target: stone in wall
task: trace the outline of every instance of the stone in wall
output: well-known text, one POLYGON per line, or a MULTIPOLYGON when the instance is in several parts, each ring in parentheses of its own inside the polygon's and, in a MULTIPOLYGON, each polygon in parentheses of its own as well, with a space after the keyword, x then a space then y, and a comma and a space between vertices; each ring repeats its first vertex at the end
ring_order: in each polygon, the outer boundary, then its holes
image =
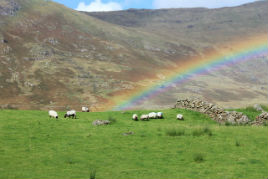
POLYGON ((200 112, 206 114, 212 118, 214 120, 220 123, 224 123, 228 122, 232 124, 245 124, 249 123, 249 119, 247 116, 240 112, 232 111, 226 111, 222 108, 217 106, 217 105, 198 99, 191 99, 185 98, 187 99, 178 99, 176 105, 175 103, 175 108, 181 108, 188 109, 200 112))

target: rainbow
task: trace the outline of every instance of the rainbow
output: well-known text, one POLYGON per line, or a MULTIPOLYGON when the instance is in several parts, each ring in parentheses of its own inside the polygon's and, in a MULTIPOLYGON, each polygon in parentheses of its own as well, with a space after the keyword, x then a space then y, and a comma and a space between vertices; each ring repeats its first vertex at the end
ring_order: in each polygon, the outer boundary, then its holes
POLYGON ((174 84, 178 85, 184 83, 197 76, 209 73, 220 69, 227 66, 230 66, 256 58, 263 57, 268 55, 268 47, 267 34, 257 37, 237 42, 229 43, 228 45, 232 49, 217 51, 209 54, 202 58, 191 59, 183 63, 178 65, 178 68, 172 69, 172 73, 167 73, 167 78, 163 81, 158 81, 149 87, 135 92, 125 100, 117 104, 112 110, 128 110, 142 103, 146 100, 153 98, 161 93, 167 92, 169 90, 174 86, 174 84))

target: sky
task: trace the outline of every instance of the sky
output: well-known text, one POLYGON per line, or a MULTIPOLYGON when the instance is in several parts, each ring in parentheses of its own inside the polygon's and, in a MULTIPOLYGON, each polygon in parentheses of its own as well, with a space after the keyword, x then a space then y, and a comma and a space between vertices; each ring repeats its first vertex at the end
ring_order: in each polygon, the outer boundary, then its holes
POLYGON ((88 12, 97 11, 108 11, 123 10, 131 8, 144 9, 149 9, 172 8, 179 8, 198 7, 215 8, 226 7, 237 6, 243 4, 253 2, 258 0, 52 0, 54 1, 63 4, 68 7, 74 9, 81 11, 90 11, 88 12))

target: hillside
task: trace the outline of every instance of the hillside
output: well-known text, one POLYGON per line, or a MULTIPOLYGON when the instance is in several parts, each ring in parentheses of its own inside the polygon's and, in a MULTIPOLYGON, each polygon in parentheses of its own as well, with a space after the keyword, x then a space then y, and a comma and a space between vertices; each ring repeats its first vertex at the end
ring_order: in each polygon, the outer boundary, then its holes
MULTIPOLYGON (((130 10, 117 12, 99 13, 86 13, 74 11, 56 3, 40 0, 0 0, 0 7, 0 97, 0 106, 24 109, 46 109, 51 107, 64 109, 68 106, 77 109, 82 105, 87 105, 96 110, 109 109, 116 105, 118 99, 122 101, 127 99, 131 94, 165 78, 165 72, 173 68, 193 57, 204 57, 208 51, 220 51, 222 47, 232 49, 230 41, 239 41, 267 35, 267 1, 254 3, 238 7, 217 9, 176 9, 154 10, 130 10)), ((268 58, 264 57, 259 59, 253 59, 240 65, 228 66, 214 73, 195 78, 138 106, 140 108, 167 107, 175 101, 178 96, 198 96, 227 107, 232 106, 242 106, 254 103, 267 103, 267 76, 268 58)))

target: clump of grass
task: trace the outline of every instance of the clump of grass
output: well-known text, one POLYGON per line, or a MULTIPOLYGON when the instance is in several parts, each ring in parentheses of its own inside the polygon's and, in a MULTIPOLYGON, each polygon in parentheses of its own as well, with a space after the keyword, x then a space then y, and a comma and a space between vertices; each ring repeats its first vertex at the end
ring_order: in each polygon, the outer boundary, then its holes
POLYGON ((95 179, 96 177, 96 170, 94 168, 92 171, 91 169, 90 175, 90 179, 95 179))
POLYGON ((195 129, 192 131, 192 135, 195 136, 200 136, 204 134, 202 130, 203 129, 197 128, 199 129, 195 129))
POLYGON ((166 130, 166 135, 171 136, 181 136, 185 135, 185 130, 181 128, 170 128, 166 130))
POLYGON ((116 119, 114 117, 110 116, 108 117, 108 121, 110 121, 110 124, 114 124, 116 121, 116 119))
POLYGON ((198 154, 194 154, 193 158, 195 162, 200 163, 204 161, 204 155, 200 153, 196 153, 198 154))
POLYGON ((192 133, 193 136, 201 136, 207 134, 208 136, 212 136, 213 134, 211 130, 212 129, 207 128, 209 127, 206 127, 202 128, 198 128, 193 130, 192 133))
POLYGON ((209 136, 212 136, 213 135, 212 131, 209 127, 205 126, 207 127, 204 127, 203 132, 209 136))
POLYGON ((240 142, 237 140, 236 139, 235 146, 237 146, 237 147, 241 146, 240 142))
POLYGON ((226 126, 237 126, 239 124, 228 122, 230 121, 227 121, 223 124, 226 126))

